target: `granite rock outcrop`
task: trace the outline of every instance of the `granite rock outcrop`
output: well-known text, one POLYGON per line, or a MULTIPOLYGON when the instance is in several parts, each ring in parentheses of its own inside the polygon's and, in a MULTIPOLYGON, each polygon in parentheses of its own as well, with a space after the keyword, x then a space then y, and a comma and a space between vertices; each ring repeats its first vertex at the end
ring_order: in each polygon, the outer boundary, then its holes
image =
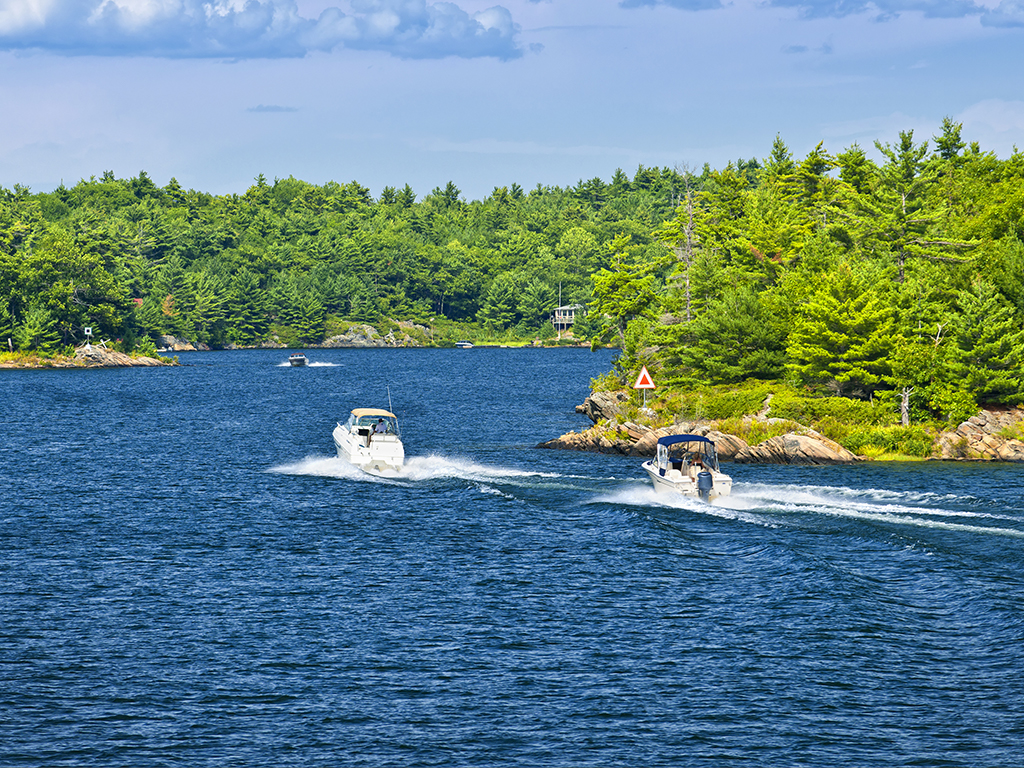
POLYGON ((986 460, 1019 462, 1024 461, 1024 442, 1015 436, 1021 435, 1024 422, 1024 407, 997 409, 986 409, 958 425, 956 429, 943 432, 938 436, 937 445, 940 458, 950 460, 986 460))
MULTIPOLYGON (((860 459, 835 442, 810 429, 806 429, 772 438, 752 447, 739 436, 719 431, 715 421, 678 422, 668 427, 655 429, 630 421, 619 421, 629 395, 624 391, 593 392, 575 410, 591 419, 595 425, 579 432, 571 432, 540 444, 538 448, 585 451, 643 457, 655 456, 658 439, 669 435, 690 434, 705 436, 714 441, 720 460, 753 463, 812 464, 852 463, 860 459)), ((759 420, 770 421, 761 415, 759 420)))

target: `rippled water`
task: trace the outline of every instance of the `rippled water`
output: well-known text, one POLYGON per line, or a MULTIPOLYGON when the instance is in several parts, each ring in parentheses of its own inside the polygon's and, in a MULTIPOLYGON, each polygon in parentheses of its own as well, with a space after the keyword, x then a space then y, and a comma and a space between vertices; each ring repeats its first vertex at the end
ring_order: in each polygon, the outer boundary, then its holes
POLYGON ((199 353, 182 356, 182 369, 107 371, 0 371, 3 423, 0 594, 0 763, 7 765, 483 765, 1019 765, 1024 755, 1024 466, 927 463, 826 468, 731 465, 735 495, 714 506, 652 494, 635 459, 535 450, 532 445, 587 423, 573 411, 592 377, 611 367, 607 352, 479 349, 469 350, 310 350, 311 367, 290 369, 282 351, 199 353), (386 406, 388 385, 405 434, 408 467, 401 477, 371 478, 334 458, 330 432, 353 406, 386 406))

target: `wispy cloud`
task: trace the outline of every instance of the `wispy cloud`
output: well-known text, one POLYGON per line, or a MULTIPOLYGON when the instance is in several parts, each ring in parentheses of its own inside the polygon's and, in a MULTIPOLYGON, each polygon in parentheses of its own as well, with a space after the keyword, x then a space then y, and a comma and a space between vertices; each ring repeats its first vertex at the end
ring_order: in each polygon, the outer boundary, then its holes
POLYGON ((806 17, 817 18, 831 17, 839 18, 855 14, 866 13, 873 14, 881 21, 893 18, 904 12, 921 12, 925 17, 940 18, 956 18, 981 14, 985 9, 970 0, 769 0, 769 6, 784 7, 798 8, 806 17))
POLYGON ((982 16, 981 21, 983 25, 995 27, 1024 27, 1024 3, 1019 0, 1002 0, 996 8, 986 11, 982 16))
POLYGON ((247 112, 264 113, 291 113, 298 112, 297 108, 293 107, 274 105, 265 105, 261 104, 253 107, 248 108, 247 112))
POLYGON ((723 7, 723 3, 719 0, 621 0, 620 7, 627 8, 652 7, 654 6, 663 5, 689 11, 696 11, 716 9, 723 7))
MULTIPOLYGON (((868 13, 883 21, 893 18, 904 12, 919 12, 928 17, 939 18, 956 18, 987 13, 986 8, 969 0, 768 0, 767 5, 771 6, 798 9, 803 16, 810 18, 839 18, 855 14, 868 13)), ((627 8, 666 6, 688 11, 698 11, 724 7, 720 0, 621 0, 620 7, 627 8)), ((1021 0, 1003 0, 1002 5, 1015 7, 1005 13, 1006 18, 1022 17, 1021 0)))
POLYGON ((523 54, 516 40, 519 30, 509 11, 500 5, 475 13, 467 12, 454 3, 419 0, 352 0, 350 14, 335 7, 327 8, 316 20, 300 16, 295 0, 4 0, 0 13, 0 50, 39 49, 67 55, 146 56, 173 58, 264 58, 301 57, 312 51, 329 51, 338 47, 383 51, 400 58, 428 59, 445 57, 514 59, 523 54))

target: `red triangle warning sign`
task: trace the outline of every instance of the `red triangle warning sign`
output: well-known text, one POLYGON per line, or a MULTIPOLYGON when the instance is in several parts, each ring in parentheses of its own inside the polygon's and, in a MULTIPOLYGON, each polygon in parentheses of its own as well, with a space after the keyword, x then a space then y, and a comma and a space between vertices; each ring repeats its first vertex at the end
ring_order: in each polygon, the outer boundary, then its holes
POLYGON ((643 366, 639 376, 633 387, 637 389, 655 389, 656 387, 650 375, 645 366, 643 366))

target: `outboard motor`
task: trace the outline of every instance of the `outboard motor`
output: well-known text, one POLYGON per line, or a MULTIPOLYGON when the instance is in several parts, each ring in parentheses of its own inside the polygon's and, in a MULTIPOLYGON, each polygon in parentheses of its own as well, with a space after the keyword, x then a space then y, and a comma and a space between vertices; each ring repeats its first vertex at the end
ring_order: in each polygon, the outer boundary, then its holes
POLYGON ((697 473, 697 488, 700 499, 706 502, 709 502, 710 493, 713 487, 713 478, 711 473, 706 470, 697 473))

